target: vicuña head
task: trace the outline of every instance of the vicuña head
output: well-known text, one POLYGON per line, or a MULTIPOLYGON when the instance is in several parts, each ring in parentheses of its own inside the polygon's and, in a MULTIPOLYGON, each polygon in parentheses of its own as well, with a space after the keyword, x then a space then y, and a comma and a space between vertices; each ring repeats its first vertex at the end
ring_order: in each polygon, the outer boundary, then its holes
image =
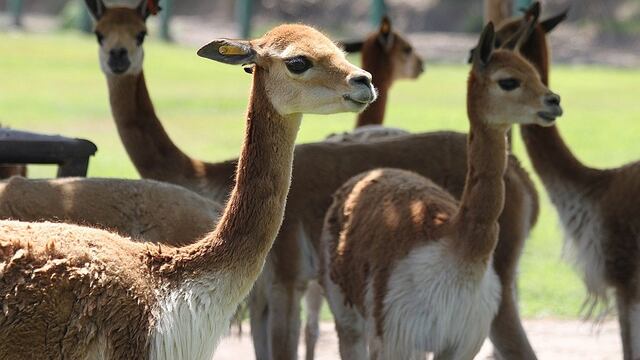
POLYGON ((483 33, 477 48, 473 51, 472 58, 473 66, 469 78, 468 111, 476 115, 469 119, 477 119, 489 125, 506 126, 513 124, 537 124, 543 126, 550 126, 554 124, 556 118, 562 114, 559 96, 551 92, 542 82, 538 73, 531 64, 524 59, 518 52, 524 41, 526 41, 533 27, 533 22, 529 19, 519 30, 503 43, 500 49, 494 49, 495 33, 492 24, 488 25, 483 33))
POLYGON ((388 16, 384 16, 377 31, 371 34, 363 41, 355 41, 343 42, 342 45, 347 53, 357 52, 362 52, 362 56, 363 68, 368 69, 368 67, 375 68, 375 63, 383 62, 383 66, 391 68, 391 80, 404 79, 415 79, 420 76, 424 70, 424 66, 423 61, 420 55, 416 53, 415 49, 408 40, 404 38, 401 34, 393 30, 390 18, 388 16))
POLYGON ((317 30, 303 25, 292 24, 279 26, 258 39, 250 41, 223 39, 216 40, 202 47, 198 52, 200 56, 225 63, 247 65, 249 72, 261 71, 264 87, 275 109, 282 115, 301 113, 311 113, 326 114, 347 111, 357 112, 362 110, 377 97, 371 82, 371 74, 347 62, 345 55, 336 45, 317 30))
POLYGON ((236 64, 253 64, 253 85, 248 106, 244 144, 238 161, 235 185, 222 216, 214 230, 193 244, 180 247, 161 246, 133 241, 105 231, 64 224, 0 221, 0 297, 3 309, 0 313, 0 358, 40 359, 57 358, 82 359, 211 359, 220 337, 226 332, 231 317, 239 302, 245 298, 259 274, 281 225, 290 182, 296 135, 303 112, 325 113, 360 110, 376 98, 369 74, 348 63, 343 52, 319 32, 303 25, 283 25, 254 41, 215 40, 200 50, 199 54, 222 62, 236 64))
POLYGON ((102 0, 84 0, 95 21, 94 31, 99 45, 99 55, 101 68, 106 75, 136 74, 141 72, 144 54, 142 45, 147 34, 147 30, 145 22, 148 16, 159 12, 158 0, 144 0, 135 8, 119 7, 107 8, 102 0))
MULTIPOLYGON (((546 34, 550 33, 556 26, 567 18, 568 9, 543 20, 539 20, 541 9, 540 3, 536 0, 528 9, 524 10, 523 15, 506 20, 497 27, 496 31, 494 44, 496 48, 500 48, 510 39, 512 39, 527 22, 531 21, 533 28, 530 32, 527 38, 523 39, 523 44, 521 45, 520 52, 539 72, 542 79, 543 83, 548 84, 548 79, 549 57, 546 39, 546 34)), ((475 48, 471 50, 470 62, 475 48)))

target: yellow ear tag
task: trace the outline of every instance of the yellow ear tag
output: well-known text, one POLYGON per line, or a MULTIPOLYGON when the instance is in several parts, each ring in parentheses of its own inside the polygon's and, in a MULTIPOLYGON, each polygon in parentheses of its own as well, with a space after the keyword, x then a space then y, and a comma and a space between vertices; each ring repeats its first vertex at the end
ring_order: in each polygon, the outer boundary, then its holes
POLYGON ((221 55, 246 55, 246 51, 240 47, 231 45, 222 45, 224 46, 220 46, 218 50, 221 55))

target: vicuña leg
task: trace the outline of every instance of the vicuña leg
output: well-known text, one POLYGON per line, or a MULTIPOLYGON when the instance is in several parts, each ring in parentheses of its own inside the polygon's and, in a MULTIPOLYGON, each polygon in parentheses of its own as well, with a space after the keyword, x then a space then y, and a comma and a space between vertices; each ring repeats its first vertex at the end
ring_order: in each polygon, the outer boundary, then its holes
POLYGON ((315 348, 319 335, 319 318, 322 306, 323 298, 323 294, 322 289, 318 282, 313 280, 308 283, 305 296, 307 319, 306 318, 305 332, 306 360, 314 360, 315 348))
POLYGON ((365 321, 355 308, 347 305, 339 287, 326 275, 324 281, 325 295, 334 317, 335 325, 339 340, 339 349, 342 360, 362 360, 367 359, 367 348, 365 328, 365 321))
POLYGON ((297 356, 298 342, 300 330, 300 303, 304 294, 301 287, 299 287, 294 284, 286 284, 279 282, 273 282, 269 292, 268 311, 269 309, 269 320, 268 325, 270 346, 273 360, 296 360, 297 356))
POLYGON ((249 297, 249 309, 251 332, 256 360, 270 360, 270 353, 268 337, 268 311, 267 300, 268 300, 265 286, 264 271, 263 272, 254 286, 249 297))

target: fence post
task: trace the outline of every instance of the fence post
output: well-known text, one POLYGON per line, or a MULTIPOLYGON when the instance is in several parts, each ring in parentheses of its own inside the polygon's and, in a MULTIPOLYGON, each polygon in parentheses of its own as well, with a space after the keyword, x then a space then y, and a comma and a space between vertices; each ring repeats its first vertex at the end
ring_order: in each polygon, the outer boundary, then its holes
POLYGON ((373 0, 370 15, 370 20, 373 26, 375 27, 379 26, 383 16, 386 14, 387 10, 386 5, 384 0, 373 0))
POLYGON ((23 25, 22 21, 23 5, 23 1, 21 0, 9 0, 8 5, 12 18, 12 25, 16 27, 17 28, 21 28, 23 25))
POLYGON ((236 15, 236 20, 239 25, 240 36, 246 39, 250 37, 251 33, 251 20, 253 4, 253 0, 236 0, 236 5, 235 9, 236 15))
POLYGON ((160 12, 160 23, 161 21, 160 32, 161 38, 166 41, 170 41, 172 40, 170 28, 170 24, 171 18, 173 14, 173 0, 161 0, 160 5, 162 9, 160 12))
POLYGON ((514 15, 518 15, 520 14, 522 9, 526 9, 530 7, 532 3, 532 0, 514 0, 514 8, 513 6, 514 15))
POLYGON ((77 25, 80 30, 86 33, 88 33, 92 31, 93 27, 93 22, 92 17, 84 3, 85 2, 79 1, 81 9, 80 12, 81 10, 80 16, 76 25, 77 25))

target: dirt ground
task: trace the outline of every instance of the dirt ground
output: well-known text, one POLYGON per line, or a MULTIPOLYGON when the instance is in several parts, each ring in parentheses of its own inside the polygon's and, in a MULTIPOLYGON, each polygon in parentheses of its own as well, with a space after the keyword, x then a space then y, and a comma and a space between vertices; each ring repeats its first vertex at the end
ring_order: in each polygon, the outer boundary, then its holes
MULTIPOLYGON (((615 321, 606 321, 596 325, 590 322, 585 322, 574 320, 539 319, 535 320, 525 320, 525 326, 530 340, 540 360, 601 360, 622 359, 621 346, 618 334, 618 327, 615 321)), ((214 360, 248 360, 254 358, 250 336, 247 325, 244 332, 241 336, 231 335, 223 340, 217 350, 214 360)), ((326 322, 321 325, 321 334, 318 342, 316 356, 316 360, 339 360, 336 334, 333 329, 333 324, 326 322)), ((476 360, 492 359, 491 352, 491 345, 488 340, 476 360)), ((304 345, 302 341, 298 350, 300 359, 304 357, 304 345)))

